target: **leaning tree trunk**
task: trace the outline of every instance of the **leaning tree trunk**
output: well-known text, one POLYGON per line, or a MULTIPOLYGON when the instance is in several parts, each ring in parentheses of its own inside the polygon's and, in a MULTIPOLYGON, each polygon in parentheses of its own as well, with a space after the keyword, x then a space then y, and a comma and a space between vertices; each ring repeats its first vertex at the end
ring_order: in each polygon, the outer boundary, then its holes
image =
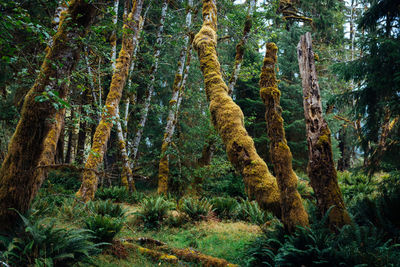
POLYGON ((309 32, 302 36, 297 47, 298 58, 300 73, 302 78, 303 94, 303 100, 306 123, 307 138, 309 154, 308 173, 317 201, 317 206, 321 215, 323 215, 332 207, 333 207, 329 214, 328 220, 331 227, 341 227, 352 222, 345 208, 342 195, 338 185, 336 169, 335 169, 332 152, 330 130, 322 115, 322 108, 320 94, 312 48, 311 34, 309 32))
POLYGON ((243 61, 244 53, 245 46, 250 35, 250 33, 252 25, 252 18, 254 11, 256 7, 256 0, 249 0, 249 5, 248 12, 245 23, 242 37, 238 44, 236 46, 235 64, 228 85, 228 91, 230 96, 234 95, 233 94, 233 91, 237 81, 240 72, 242 61, 243 61))
POLYGON ((163 3, 161 13, 159 29, 158 29, 155 48, 154 59, 151 69, 149 85, 146 94, 145 104, 144 105, 136 134, 133 141, 132 157, 135 162, 137 155, 141 139, 147 119, 148 114, 151 103, 151 99, 154 91, 155 76, 157 72, 163 38, 164 27, 164 23, 168 6, 168 0, 163 0, 163 3))
POLYGON ((242 173, 247 193, 251 199, 255 199, 263 209, 268 209, 279 215, 280 211, 278 186, 276 180, 270 173, 267 166, 257 153, 252 139, 248 134, 244 126, 244 116, 239 106, 235 104, 228 94, 228 88, 222 79, 220 67, 216 50, 217 40, 217 13, 216 2, 213 0, 203 0, 203 24, 201 30, 195 37, 193 44, 194 48, 198 51, 201 69, 203 73, 207 97, 210 102, 210 111, 213 123, 221 137, 226 147, 228 158, 236 169, 242 173))
MULTIPOLYGON (((166 127, 164 131, 164 135, 161 150, 161 156, 159 164, 158 181, 158 194, 166 194, 168 187, 169 163, 169 156, 166 152, 172 140, 172 139, 177 121, 178 112, 182 97, 183 85, 183 74, 186 80, 188 73, 186 71, 184 75, 186 57, 188 57, 188 67, 189 63, 191 54, 191 44, 192 38, 189 37, 189 32, 185 37, 184 44, 180 52, 180 56, 178 62, 178 68, 174 80, 171 100, 169 101, 170 107, 169 113, 167 119, 166 127)), ((185 27, 189 30, 191 25, 192 19, 192 10, 193 0, 189 0, 188 3, 185 23, 185 27)))
POLYGON ((62 13, 57 33, 53 38, 52 45, 48 50, 39 74, 33 86, 25 97, 20 119, 15 132, 9 144, 8 152, 0 170, 0 231, 11 228, 15 223, 18 216, 11 208, 15 209, 22 213, 26 212, 42 183, 47 173, 45 168, 37 168, 42 165, 48 165, 53 163, 56 144, 59 137, 64 116, 65 108, 57 110, 53 107, 54 99, 42 102, 36 102, 36 97, 41 95, 48 90, 56 92, 60 98, 66 99, 68 92, 67 79, 77 64, 82 47, 81 40, 86 34, 88 29, 93 22, 100 7, 83 0, 71 0, 67 10, 62 13))
POLYGON ((114 70, 116 66, 116 55, 117 37, 117 31, 116 31, 118 19, 118 12, 119 0, 114 0, 113 15, 112 21, 113 23, 113 30, 110 38, 111 46, 111 55, 112 69, 114 72, 114 70))
POLYGON ((102 115, 101 121, 97 127, 92 145, 91 152, 85 165, 85 169, 82 175, 82 185, 76 195, 86 201, 93 199, 98 183, 98 178, 95 171, 102 163, 104 154, 113 123, 113 119, 116 115, 124 86, 127 78, 133 52, 136 41, 132 43, 132 39, 137 41, 140 16, 143 2, 142 0, 138 0, 133 6, 132 10, 127 19, 124 26, 122 45, 117 62, 114 73, 112 77, 109 93, 108 93, 105 105, 105 111, 102 115))
POLYGON ((282 109, 280 105, 280 97, 281 93, 278 88, 275 71, 275 67, 277 60, 277 53, 278 49, 275 43, 268 43, 266 47, 266 52, 260 78, 260 95, 266 107, 265 117, 267 124, 267 131, 270 142, 270 150, 271 160, 274 166, 274 170, 280 192, 280 200, 282 215, 282 221, 289 232, 295 231, 297 226, 308 227, 308 215, 303 206, 301 197, 297 190, 298 178, 292 168, 292 155, 285 136, 285 131, 283 126, 282 109))

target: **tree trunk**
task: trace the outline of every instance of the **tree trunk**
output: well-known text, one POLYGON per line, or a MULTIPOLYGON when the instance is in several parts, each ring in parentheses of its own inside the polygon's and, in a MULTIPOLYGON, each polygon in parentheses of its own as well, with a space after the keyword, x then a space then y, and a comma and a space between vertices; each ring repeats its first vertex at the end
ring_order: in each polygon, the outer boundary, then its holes
POLYGON ((130 167, 129 159, 126 148, 126 143, 123 135, 123 131, 121 123, 118 108, 117 111, 117 122, 116 120, 117 128, 117 133, 119 145, 119 147, 121 155, 122 165, 121 180, 121 184, 129 190, 131 191, 135 191, 135 186, 133 178, 133 173, 130 167))
POLYGON ((222 79, 220 67, 216 50, 217 40, 217 13, 216 2, 213 0, 203 0, 203 24, 201 29, 194 39, 193 46, 198 52, 200 62, 200 66, 203 73, 207 97, 210 102, 210 111, 213 123, 221 137, 226 147, 228 158, 236 169, 242 173, 245 184, 247 193, 250 199, 256 199, 261 208, 273 211, 276 215, 280 215, 279 194, 276 180, 269 171, 267 166, 257 153, 252 139, 248 134, 244 126, 244 116, 239 106, 235 104, 228 94, 228 88, 222 79))
POLYGON ((132 10, 124 26, 122 45, 112 79, 109 92, 107 96, 105 107, 105 111, 102 115, 101 121, 97 127, 94 136, 91 152, 85 165, 85 170, 82 175, 82 185, 76 195, 84 200, 82 201, 88 201, 93 199, 98 183, 98 177, 94 171, 101 165, 113 123, 113 119, 116 115, 124 86, 127 78, 133 52, 135 46, 137 42, 141 9, 142 9, 143 0, 138 0, 133 6, 132 10), (135 40, 133 43, 131 39, 135 40))
POLYGON ((347 125, 342 125, 342 127, 339 131, 339 148, 341 153, 341 157, 338 161, 338 165, 337 167, 338 171, 344 171, 350 168, 351 156, 351 151, 349 148, 348 141, 347 143, 348 135, 347 125))
POLYGON ((74 117, 74 111, 72 107, 71 109, 71 113, 69 119, 68 135, 67 148, 65 159, 64 163, 70 164, 72 160, 73 148, 73 143, 74 127, 74 121, 73 123, 74 117))
POLYGON ((339 228, 351 222, 350 218, 345 208, 342 195, 338 183, 336 170, 334 164, 331 143, 331 133, 327 124, 322 115, 322 108, 320 94, 312 48, 311 34, 307 33, 301 37, 297 48, 299 67, 302 79, 303 93, 303 100, 306 123, 307 138, 309 154, 308 173, 317 201, 317 206, 322 217, 333 205, 333 207, 329 214, 329 223, 332 228, 337 227, 339 228))
POLYGON ((57 164, 63 164, 64 162, 64 129, 64 122, 63 120, 63 124, 61 128, 59 137, 56 149, 55 162, 57 164))
POLYGON ((78 136, 75 161, 78 165, 82 165, 84 163, 85 151, 85 147, 87 132, 87 123, 86 118, 87 114, 86 114, 84 106, 88 103, 88 92, 87 90, 82 93, 81 99, 80 118, 80 119, 78 136))
MULTIPOLYGON (((168 189, 169 161, 169 156, 166 152, 172 140, 172 139, 177 121, 178 114, 184 88, 183 81, 184 80, 183 75, 187 78, 188 72, 184 74, 186 57, 188 57, 187 65, 190 66, 191 46, 192 38, 189 37, 189 31, 185 37, 184 44, 180 52, 180 56, 178 62, 178 68, 174 80, 171 100, 169 101, 170 107, 169 113, 167 119, 166 127, 165 127, 163 140, 159 165, 158 180, 158 194, 166 194, 168 189)), ((193 0, 189 0, 188 2, 185 27, 189 30, 191 26, 192 19, 192 15, 191 10, 192 10, 193 0)))
POLYGON ((245 46, 250 35, 250 33, 252 25, 252 18, 254 11, 256 7, 256 0, 249 0, 249 5, 248 12, 245 23, 242 37, 238 44, 236 46, 235 64, 228 85, 228 92, 231 97, 232 97, 234 88, 236 84, 240 72, 242 61, 243 61, 244 53, 245 46))
POLYGON ((133 160, 136 161, 136 159, 141 139, 147 119, 148 114, 151 102, 151 100, 154 90, 155 76, 157 72, 163 38, 164 24, 165 19, 168 6, 168 0, 163 0, 163 3, 161 13, 159 29, 158 28, 156 43, 155 47, 154 60, 151 69, 149 85, 147 90, 145 102, 142 112, 137 131, 133 141, 132 156, 133 160))
POLYGON ((76 65, 81 51, 81 38, 86 35, 88 29, 93 22, 100 7, 83 0, 71 0, 67 10, 62 13, 58 30, 53 39, 52 46, 48 50, 39 74, 33 86, 25 97, 20 119, 15 132, 9 144, 8 152, 0 171, 0 232, 13 227, 18 216, 11 208, 15 209, 22 213, 26 212, 42 183, 47 173, 45 168, 37 168, 41 165, 53 164, 57 142, 63 122, 65 109, 55 109, 52 104, 55 100, 51 99, 43 102, 36 102, 36 97, 41 95, 48 90, 58 93, 59 98, 66 99, 68 94, 67 79, 76 65), (56 64, 57 68, 52 67, 56 64))
POLYGON ((260 95, 266 107, 265 117, 267 124, 267 130, 268 136, 271 141, 270 146, 270 154, 278 184, 280 192, 280 200, 282 215, 282 221, 289 232, 294 232, 297 226, 307 227, 309 223, 308 220, 308 215, 303 206, 301 197, 297 190, 298 178, 292 168, 292 155, 285 136, 285 132, 283 124, 282 111, 280 104, 280 97, 281 93, 278 88, 275 70, 275 66, 277 62, 277 53, 278 49, 275 43, 268 43, 266 47, 266 52, 263 63, 260 79, 260 95))
POLYGON ((118 12, 119 0, 114 0, 113 15, 112 21, 113 23, 113 30, 110 38, 111 48, 111 59, 112 69, 114 72, 114 70, 116 66, 116 53, 117 39, 117 35, 116 31, 118 19, 118 12))

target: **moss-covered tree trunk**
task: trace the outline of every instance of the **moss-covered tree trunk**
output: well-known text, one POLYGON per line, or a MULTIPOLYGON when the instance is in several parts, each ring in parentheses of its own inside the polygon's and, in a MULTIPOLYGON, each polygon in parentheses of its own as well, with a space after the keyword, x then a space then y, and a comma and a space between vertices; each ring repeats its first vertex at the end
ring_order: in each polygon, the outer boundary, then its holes
POLYGON ((304 111, 305 115, 308 147, 309 153, 308 173, 317 201, 317 206, 321 215, 324 215, 330 207, 334 206, 329 214, 329 223, 331 227, 340 227, 351 222, 350 218, 345 208, 342 195, 338 185, 336 169, 334 164, 331 143, 331 133, 326 121, 322 115, 322 109, 320 93, 315 66, 314 57, 314 53, 312 49, 311 33, 307 33, 301 37, 297 48, 299 67, 302 79, 304 111))
POLYGON ((282 109, 280 105, 280 97, 281 93, 278 87, 275 71, 275 67, 277 60, 277 46, 273 43, 268 43, 266 47, 266 52, 263 63, 260 79, 260 95, 266 107, 265 117, 267 124, 267 131, 270 142, 270 150, 271 160, 274 166, 274 170, 280 192, 280 200, 282 215, 282 221, 289 232, 293 232, 297 226, 308 226, 308 215, 303 206, 301 197, 297 190, 298 178, 292 168, 292 155, 285 136, 285 131, 283 126, 282 109))
POLYGON ((135 186, 133 178, 133 173, 130 166, 129 159, 126 147, 126 143, 123 135, 123 131, 120 119, 119 111, 117 110, 116 114, 117 116, 116 120, 118 141, 120 150, 122 163, 121 180, 121 184, 129 190, 131 191, 135 191, 135 186))
POLYGON ((155 75, 156 75, 158 69, 159 61, 163 39, 164 23, 168 7, 168 0, 163 0, 160 19, 160 24, 158 29, 155 48, 154 55, 154 60, 151 68, 150 79, 148 87, 146 92, 146 96, 144 106, 140 119, 137 132, 136 133, 133 142, 132 153, 132 157, 135 162, 137 155, 141 139, 147 119, 151 103, 152 96, 154 92, 155 75))
POLYGON ((98 178, 95 171, 102 163, 107 144, 119 104, 126 81, 134 48, 135 47, 139 32, 139 24, 143 1, 139 0, 133 5, 132 11, 125 22, 124 27, 122 45, 111 82, 110 89, 106 99, 105 110, 95 132, 90 154, 85 165, 85 170, 82 175, 82 184, 76 195, 86 201, 93 199, 98 183, 98 178), (135 43, 131 40, 136 40, 135 43))
POLYGON ((35 196, 46 175, 46 168, 40 168, 39 165, 48 165, 53 163, 56 144, 59 137, 64 116, 65 108, 55 109, 52 103, 57 100, 49 99, 43 102, 36 102, 36 97, 47 91, 57 92, 60 98, 66 99, 68 92, 67 80, 78 61, 82 46, 81 41, 87 32, 100 8, 93 3, 82 0, 71 0, 68 9, 61 14, 61 19, 57 32, 53 38, 52 45, 48 50, 38 76, 33 86, 25 97, 20 119, 15 132, 9 144, 8 152, 0 170, 0 231, 11 228, 18 216, 11 208, 15 209, 23 213, 27 211, 30 203, 35 196))
POLYGON ((243 34, 239 42, 236 46, 235 64, 228 84, 228 91, 230 96, 234 95, 233 94, 233 91, 237 81, 240 72, 242 61, 243 61, 244 53, 245 46, 250 35, 250 33, 252 25, 252 18, 254 11, 256 7, 256 0, 249 0, 249 5, 248 12, 245 23, 243 31, 243 34))
POLYGON ((184 44, 180 52, 178 63, 178 68, 175 75, 172 91, 172 96, 170 102, 169 100, 170 107, 166 125, 161 149, 161 153, 159 165, 158 180, 158 194, 166 194, 168 189, 169 161, 169 155, 166 153, 172 139, 177 121, 179 109, 182 98, 182 93, 184 89, 184 82, 187 78, 188 74, 188 69, 184 74, 186 58, 188 58, 187 66, 189 67, 191 54, 191 44, 192 38, 189 37, 189 32, 192 20, 192 10, 193 0, 188 0, 188 4, 186 14, 185 26, 188 32, 185 37, 184 44))
POLYGON ((248 134, 244 126, 244 116, 239 106, 234 103, 228 92, 228 88, 222 78, 220 67, 216 50, 217 40, 217 13, 216 2, 213 0, 203 0, 203 24, 201 29, 194 39, 193 46, 197 50, 200 62, 200 66, 203 73, 207 97, 210 103, 210 111, 213 123, 221 137, 226 147, 228 157, 233 165, 243 176, 247 194, 251 199, 255 199, 262 208, 270 210, 276 214, 280 214, 279 193, 276 180, 269 171, 267 166, 257 153, 252 139, 248 134))

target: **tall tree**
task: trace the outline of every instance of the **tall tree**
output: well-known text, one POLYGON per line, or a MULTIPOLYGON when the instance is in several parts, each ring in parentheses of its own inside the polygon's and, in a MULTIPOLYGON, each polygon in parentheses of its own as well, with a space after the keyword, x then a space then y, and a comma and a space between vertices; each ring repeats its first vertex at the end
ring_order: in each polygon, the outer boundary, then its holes
POLYGON ((300 74, 302 78, 304 111, 306 122, 308 148, 309 152, 308 174, 317 199, 317 206, 321 215, 323 215, 332 207, 333 207, 329 214, 328 220, 331 227, 340 227, 351 222, 350 218, 345 207, 340 189, 338 185, 337 175, 333 159, 331 140, 331 132, 325 120, 322 115, 322 108, 320 92, 316 71, 314 58, 315 56, 312 47, 311 35, 309 32, 302 36, 298 45, 297 49, 300 74))
POLYGON ((185 28, 188 30, 185 34, 184 43, 179 55, 178 65, 173 84, 171 101, 169 102, 170 108, 165 129, 161 151, 161 156, 159 165, 158 182, 158 193, 166 194, 168 187, 169 163, 169 156, 167 153, 168 148, 171 143, 178 117, 179 108, 182 100, 184 87, 187 79, 190 63, 192 38, 190 38, 190 29, 192 21, 192 10, 193 0, 188 0, 188 6, 186 7, 187 13, 186 12, 185 28), (185 66, 188 66, 185 72, 185 66))
POLYGON ((90 154, 85 165, 85 169, 82 175, 82 185, 76 195, 86 201, 93 199, 98 186, 98 178, 96 174, 96 170, 102 162, 106 147, 109 138, 120 100, 122 96, 122 92, 125 85, 133 53, 134 47, 137 43, 139 32, 140 15, 142 8, 143 0, 138 0, 133 5, 132 10, 124 24, 124 30, 123 34, 122 47, 119 53, 116 66, 112 78, 109 92, 106 99, 105 108, 100 122, 96 129, 90 154))
POLYGON ((155 77, 158 69, 162 43, 163 41, 164 23, 168 7, 168 0, 163 0, 160 19, 160 23, 157 34, 155 48, 154 56, 154 60, 151 68, 150 79, 146 94, 144 106, 139 123, 138 129, 134 138, 133 143, 132 153, 132 157, 135 161, 136 159, 141 139, 147 119, 152 97, 154 92, 155 84, 155 77))
POLYGON ((68 94, 68 77, 77 64, 82 47, 81 40, 86 34, 88 29, 92 24, 100 8, 98 2, 90 3, 84 0, 72 0, 66 10, 62 12, 58 30, 53 39, 52 45, 48 50, 35 83, 26 96, 19 121, 15 132, 9 144, 9 149, 0 171, 0 231, 12 228, 18 216, 11 208, 23 213, 27 211, 30 203, 36 194, 47 174, 45 166, 53 164, 56 146, 64 119, 65 108, 56 103, 63 103, 68 94), (52 96, 41 102, 35 101, 43 94, 52 96))
POLYGON ((290 232, 296 231, 296 226, 308 227, 308 215, 303 206, 301 197, 297 190, 297 186, 298 178, 292 168, 292 155, 285 136, 285 131, 283 126, 282 109, 280 105, 280 97, 281 93, 278 88, 275 70, 275 66, 277 62, 277 52, 278 48, 275 43, 268 43, 266 46, 266 51, 260 78, 260 95, 266 107, 265 120, 266 118, 268 136, 271 140, 270 147, 270 155, 274 168, 275 174, 280 192, 280 201, 282 213, 282 220, 286 229, 290 232))
POLYGON ((271 175, 265 162, 260 158, 255 149, 253 140, 248 134, 244 126, 244 119, 243 114, 239 106, 234 103, 228 92, 228 88, 222 78, 220 67, 216 50, 217 40, 217 10, 215 0, 203 0, 203 25, 199 32, 195 37, 193 44, 194 48, 197 50, 200 61, 200 66, 203 73, 205 86, 207 97, 210 102, 210 111, 212 118, 212 122, 221 136, 226 148, 229 160, 243 176, 247 192, 250 198, 255 199, 262 208, 271 210, 276 214, 280 214, 279 193, 277 183, 275 178, 271 175))

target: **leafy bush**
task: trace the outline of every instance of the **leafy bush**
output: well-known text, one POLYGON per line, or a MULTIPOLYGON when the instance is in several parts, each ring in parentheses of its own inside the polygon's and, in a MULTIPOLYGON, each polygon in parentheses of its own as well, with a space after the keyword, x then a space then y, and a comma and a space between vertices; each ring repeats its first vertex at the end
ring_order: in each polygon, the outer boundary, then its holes
MULTIPOLYGON (((215 196, 234 197, 246 197, 243 180, 241 176, 236 174, 232 171, 215 177, 211 177, 204 180, 202 184, 203 191, 215 196)), ((207 168, 208 171, 211 168, 207 168)))
POLYGON ((161 196, 154 197, 146 198, 141 202, 141 207, 140 211, 136 214, 141 217, 143 221, 146 228, 155 228, 160 226, 163 221, 166 217, 168 212, 174 207, 174 204, 166 200, 161 196))
POLYGON ((128 200, 130 196, 130 194, 127 188, 123 187, 113 186, 114 187, 103 188, 99 188, 101 189, 97 190, 95 196, 100 199, 105 200, 109 199, 115 201, 119 202, 123 202, 128 200))
POLYGON ((76 170, 66 167, 64 167, 59 169, 50 171, 46 180, 46 182, 42 186, 49 189, 53 189, 58 192, 65 193, 70 192, 68 193, 74 192, 78 190, 80 185, 80 172, 76 170))
POLYGON ((255 201, 251 201, 245 200, 242 199, 239 203, 237 215, 237 218, 241 220, 248 221, 255 224, 261 225, 274 218, 270 213, 267 213, 260 209, 258 205, 255 201))
POLYGON ((81 229, 75 230, 67 230, 54 227, 55 221, 45 222, 42 220, 33 221, 21 215, 23 223, 23 231, 16 234, 16 235, 7 245, 7 238, 0 238, 7 249, 2 253, 0 253, 0 260, 12 266, 72 266, 74 263, 82 261, 90 261, 90 256, 101 252, 97 245, 93 244, 90 240, 92 237, 90 231, 81 229))
POLYGON ((93 234, 96 239, 95 241, 100 243, 102 242, 111 243, 115 236, 119 233, 123 226, 124 220, 123 218, 114 218, 107 215, 103 216, 98 214, 94 216, 90 216, 85 219, 85 227, 93 232, 93 234))
POLYGON ((88 208, 93 212, 99 215, 104 216, 109 216, 113 218, 117 218, 124 219, 126 215, 126 211, 121 205, 117 204, 115 204, 109 200, 105 200, 107 201, 101 201, 89 202, 88 204, 88 208))
POLYGON ((211 200, 214 212, 222 219, 232 219, 236 217, 238 213, 238 210, 239 204, 236 199, 228 197, 217 197, 211 200))
POLYGON ((187 198, 188 199, 184 199, 182 203, 181 210, 185 213, 193 220, 197 221, 203 219, 208 216, 209 212, 212 210, 212 206, 210 202, 206 199, 205 198, 201 200, 197 199, 187 198))

